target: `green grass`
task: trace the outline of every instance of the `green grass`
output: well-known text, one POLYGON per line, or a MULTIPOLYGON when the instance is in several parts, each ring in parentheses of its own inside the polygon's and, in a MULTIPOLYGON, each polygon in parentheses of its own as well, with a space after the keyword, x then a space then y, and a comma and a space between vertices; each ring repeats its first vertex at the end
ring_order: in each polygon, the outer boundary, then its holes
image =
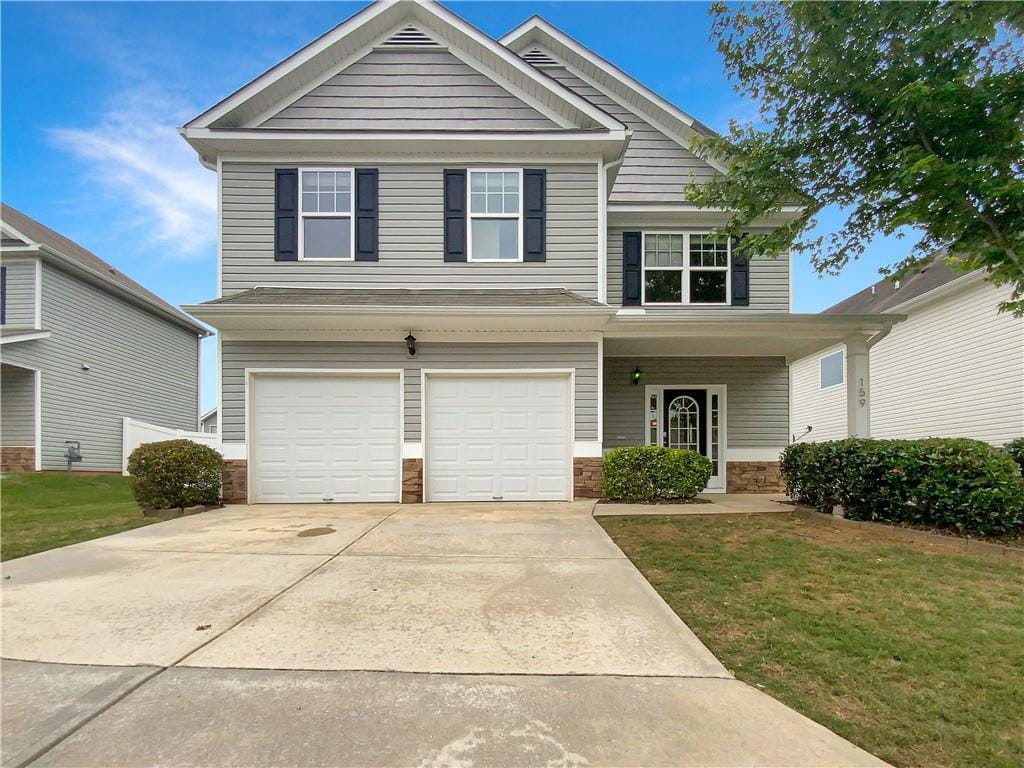
POLYGON ((1024 561, 1008 557, 971 555, 915 542, 892 542, 867 531, 838 528, 786 514, 745 517, 634 517, 598 518, 603 526, 669 604, 738 678, 758 687, 863 748, 898 766, 1022 766, 1024 757, 1024 561))
POLYGON ((116 475, 83 476, 58 473, 6 473, 0 477, 0 559, 6 560, 151 524, 165 518, 144 517, 132 497, 127 477, 116 475))

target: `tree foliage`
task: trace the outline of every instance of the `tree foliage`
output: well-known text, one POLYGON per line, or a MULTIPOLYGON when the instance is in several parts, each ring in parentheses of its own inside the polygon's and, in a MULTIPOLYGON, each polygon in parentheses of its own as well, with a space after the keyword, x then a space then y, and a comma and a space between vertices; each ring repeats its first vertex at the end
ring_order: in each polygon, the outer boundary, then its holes
POLYGON ((805 251, 818 272, 834 274, 862 254, 869 239, 877 233, 901 235, 904 226, 920 231, 922 239, 906 258, 884 270, 899 275, 942 248, 952 266, 965 270, 984 268, 993 283, 1014 285, 1013 299, 1003 307, 1024 314, 1024 2, 770 2, 712 6, 712 34, 740 93, 757 100, 767 128, 731 123, 728 135, 702 138, 700 151, 727 159, 729 175, 689 192, 697 203, 736 211, 725 230, 735 235, 759 218, 779 212, 786 203, 804 205, 802 214, 770 234, 749 235, 746 246, 753 252, 805 251), (841 229, 824 238, 811 235, 819 211, 837 204, 846 217, 841 229))

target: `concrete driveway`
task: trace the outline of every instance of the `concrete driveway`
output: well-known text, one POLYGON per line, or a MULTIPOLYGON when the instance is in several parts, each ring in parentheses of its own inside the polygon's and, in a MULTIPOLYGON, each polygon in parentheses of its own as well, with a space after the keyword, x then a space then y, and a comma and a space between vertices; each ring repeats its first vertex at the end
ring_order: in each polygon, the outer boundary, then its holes
POLYGON ((3 766, 83 766, 706 765, 879 765, 873 757, 732 677, 660 598, 593 520, 589 504, 396 506, 380 505, 231 507, 13 561, 3 567, 3 766))

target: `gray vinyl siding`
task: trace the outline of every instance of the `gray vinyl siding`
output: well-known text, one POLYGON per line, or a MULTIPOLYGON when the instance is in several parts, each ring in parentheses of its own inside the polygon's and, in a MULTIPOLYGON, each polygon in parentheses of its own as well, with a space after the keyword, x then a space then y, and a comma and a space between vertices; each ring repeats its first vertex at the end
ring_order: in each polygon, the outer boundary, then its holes
POLYGON ((559 130, 558 125, 446 50, 417 50, 373 51, 264 122, 261 127, 291 129, 374 130, 559 130))
POLYGON ((771 357, 639 357, 635 358, 605 358, 604 363, 604 448, 645 444, 645 385, 726 385, 727 449, 778 448, 788 444, 789 416, 789 372, 784 359, 771 357), (643 371, 641 384, 631 385, 630 374, 637 366, 643 371))
MULTIPOLYGON (((379 165, 379 262, 316 261, 274 262, 274 168, 288 164, 231 163, 222 166, 222 291, 224 296, 259 285, 272 286, 467 288, 560 286, 596 299, 598 238, 597 223, 597 164, 547 165, 547 255, 544 263, 446 263, 443 259, 443 164, 379 165)), ((503 167, 537 166, 522 162, 503 167)))
POLYGON ((34 371, 3 365, 0 371, 0 446, 22 446, 35 447, 35 412, 34 408, 35 396, 34 371))
POLYGON ((452 342, 420 343, 415 359, 409 359, 403 342, 294 342, 221 340, 222 363, 221 434, 224 442, 241 442, 245 440, 245 370, 265 368, 364 369, 405 369, 404 424, 406 442, 419 442, 421 438, 421 369, 575 369, 575 440, 592 441, 597 439, 598 352, 596 343, 575 342, 571 343, 462 343, 452 342))
POLYGON ((79 469, 115 471, 121 468, 122 418, 127 416, 170 428, 194 430, 198 413, 198 339, 195 333, 165 321, 134 304, 122 300, 45 262, 42 269, 42 326, 52 334, 49 338, 4 345, 3 361, 38 368, 42 370, 42 469, 59 469, 67 465, 62 457, 66 440, 80 440, 83 459, 79 469))
POLYGON ((6 270, 6 325, 14 327, 37 327, 35 312, 36 259, 27 258, 4 258, 0 263, 6 270))
MULTIPOLYGON (((711 306, 680 308, 651 307, 648 312, 666 311, 678 314, 683 309, 690 312, 703 315, 709 312, 744 313, 751 311, 771 311, 788 312, 790 308, 790 258, 787 252, 774 258, 758 257, 751 260, 749 267, 750 303, 745 307, 711 306)), ((623 231, 664 231, 666 228, 610 227, 608 231, 607 247, 608 265, 608 303, 614 306, 622 304, 622 263, 623 231)), ((690 230, 694 227, 682 227, 675 231, 690 230)))
POLYGON ((684 202, 684 187, 702 183, 719 174, 712 166, 629 110, 621 106, 608 96, 577 77, 564 68, 544 68, 544 73, 551 76, 560 83, 625 124, 633 133, 609 196, 609 203, 684 202))

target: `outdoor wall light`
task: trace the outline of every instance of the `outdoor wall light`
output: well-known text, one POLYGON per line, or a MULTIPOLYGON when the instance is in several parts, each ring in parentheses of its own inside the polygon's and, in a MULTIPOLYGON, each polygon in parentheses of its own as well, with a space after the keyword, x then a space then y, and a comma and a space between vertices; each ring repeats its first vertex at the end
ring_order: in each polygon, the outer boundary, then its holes
POLYGON ((642 376, 642 372, 639 367, 635 367, 631 374, 631 384, 635 386, 639 384, 642 376))
POLYGON ((416 348, 416 339, 414 335, 410 332, 404 339, 407 345, 408 354, 411 356, 415 356, 417 351, 416 348))

